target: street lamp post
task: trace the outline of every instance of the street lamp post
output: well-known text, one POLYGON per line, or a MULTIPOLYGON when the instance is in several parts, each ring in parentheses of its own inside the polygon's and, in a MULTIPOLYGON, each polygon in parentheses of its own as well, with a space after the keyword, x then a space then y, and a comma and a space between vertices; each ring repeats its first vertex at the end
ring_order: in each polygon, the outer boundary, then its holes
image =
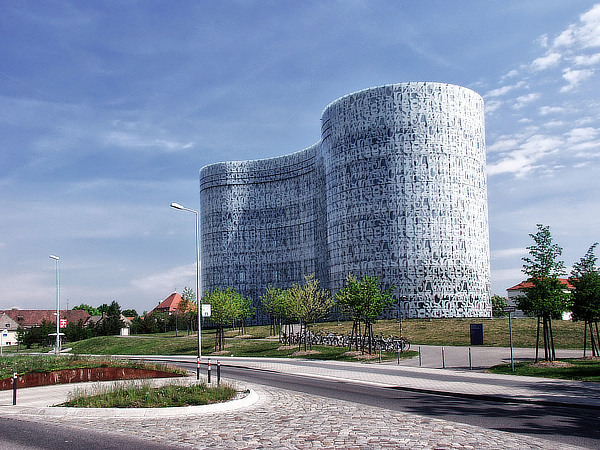
POLYGON ((57 356, 60 354, 60 308, 59 310, 60 304, 60 295, 59 272, 59 257, 54 255, 49 255, 49 259, 50 258, 56 261, 56 339, 55 352, 57 356))
POLYGON ((197 211, 187 208, 177 203, 171 203, 170 206, 176 209, 191 212, 195 214, 196 224, 196 234, 195 232, 196 240, 196 290, 197 306, 198 328, 197 374, 197 379, 199 379, 199 370, 201 355, 201 317, 202 311, 201 311, 200 288, 200 279, 199 262, 200 258, 199 243, 199 215, 197 211))

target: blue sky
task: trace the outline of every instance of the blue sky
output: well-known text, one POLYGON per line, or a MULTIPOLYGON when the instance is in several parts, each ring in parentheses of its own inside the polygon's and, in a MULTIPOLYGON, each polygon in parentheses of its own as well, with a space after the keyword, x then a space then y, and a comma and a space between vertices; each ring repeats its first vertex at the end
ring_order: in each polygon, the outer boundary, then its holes
POLYGON ((198 208, 198 169, 216 161, 262 158, 290 153, 312 145, 319 138, 321 113, 327 104, 345 94, 381 84, 409 81, 437 81, 463 85, 480 93, 486 101, 486 115, 492 291, 499 294, 522 279, 522 260, 538 222, 549 225, 567 266, 578 260, 600 236, 600 3, 584 1, 222 1, 0 1, 0 307, 53 309, 55 298, 55 263, 47 255, 59 255, 62 305, 99 304, 116 300, 123 307, 149 311, 172 292, 195 286, 194 215, 169 208, 171 201, 198 208))

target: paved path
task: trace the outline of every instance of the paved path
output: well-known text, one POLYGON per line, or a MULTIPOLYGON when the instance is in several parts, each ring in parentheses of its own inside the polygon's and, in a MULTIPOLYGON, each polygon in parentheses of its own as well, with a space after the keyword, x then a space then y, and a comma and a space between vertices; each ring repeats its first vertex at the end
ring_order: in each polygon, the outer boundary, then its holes
MULTIPOLYGON (((45 407, 64 401, 75 385, 22 389, 18 393, 18 406, 11 406, 12 391, 0 392, 0 415, 106 432, 108 440, 110 433, 124 434, 166 443, 198 448, 229 448, 244 449, 267 448, 350 448, 354 449, 405 448, 574 448, 551 441, 363 405, 257 385, 243 385, 253 393, 243 400, 211 409, 202 407, 180 408, 169 411, 156 409, 143 411, 121 410, 87 410, 45 407)), ((462 395, 509 395, 513 400, 551 402, 600 406, 600 389, 595 385, 521 377, 501 376, 465 371, 418 368, 408 366, 286 360, 264 360, 245 358, 220 358, 226 371, 226 364, 241 364, 292 373, 348 380, 364 383, 426 390, 456 392, 462 395)))

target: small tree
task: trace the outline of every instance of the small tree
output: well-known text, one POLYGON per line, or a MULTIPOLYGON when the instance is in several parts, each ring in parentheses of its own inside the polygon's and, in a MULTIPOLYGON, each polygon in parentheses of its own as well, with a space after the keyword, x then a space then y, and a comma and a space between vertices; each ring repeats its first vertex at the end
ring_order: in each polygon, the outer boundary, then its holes
POLYGON ((281 337, 281 329, 283 321, 286 319, 286 313, 287 291, 283 289, 272 287, 274 286, 269 285, 265 293, 260 297, 262 311, 269 316, 271 327, 271 335, 275 335, 278 332, 281 337))
POLYGON ((593 356, 600 356, 600 335, 598 331, 598 322, 600 319, 600 268, 596 267, 597 259, 593 252, 599 243, 594 243, 588 250, 585 256, 577 263, 573 265, 570 281, 575 288, 571 310, 573 314, 573 320, 584 320, 584 353, 585 355, 587 331, 589 326, 590 338, 590 343, 593 356), (594 324, 595 326, 595 337, 594 334, 594 324))
POLYGON ((330 311, 333 305, 333 300, 330 293, 326 290, 319 287, 319 280, 312 274, 305 277, 304 285, 294 285, 287 291, 287 298, 289 309, 289 315, 300 322, 300 332, 304 345, 305 351, 307 348, 307 338, 308 324, 324 318, 330 311))
POLYGON ((28 329, 24 329, 20 325, 17 331, 18 340, 23 346, 24 344, 29 350, 34 344, 40 346, 50 346, 52 341, 55 339, 56 328, 56 324, 43 319, 41 325, 32 327, 28 329), (50 337, 53 332, 54 336, 50 337))
POLYGON ((552 329, 552 319, 561 317, 562 312, 566 310, 569 294, 563 292, 563 286, 558 278, 565 273, 564 262, 557 259, 562 253, 562 248, 553 243, 551 234, 548 226, 537 224, 538 230, 536 234, 529 234, 536 244, 527 247, 531 257, 524 257, 523 271, 528 277, 533 286, 525 289, 526 296, 518 299, 519 308, 527 313, 538 317, 538 330, 536 342, 536 360, 539 340, 539 332, 540 320, 542 323, 542 327, 545 356, 545 360, 555 360, 555 350, 552 329))
POLYGON ((493 317, 505 317, 506 313, 504 310, 505 307, 508 306, 507 300, 506 298, 496 294, 491 296, 492 307, 492 311, 493 317))
POLYGON ((97 315, 101 315, 101 311, 97 308, 95 308, 89 305, 83 303, 79 305, 72 308, 74 310, 82 310, 86 311, 89 315, 93 316, 97 315))
POLYGON ((203 303, 211 305, 211 321, 216 325, 215 346, 215 351, 219 351, 223 350, 225 343, 224 327, 231 324, 237 319, 240 318, 248 307, 249 300, 236 291, 230 288, 218 289, 204 293, 203 303))
MULTIPOLYGON (((341 306, 343 311, 349 312, 353 319, 354 324, 352 334, 360 335, 360 322, 364 322, 364 335, 361 339, 361 349, 364 353, 364 343, 367 343, 369 355, 373 349, 373 334, 372 325, 382 313, 394 300, 391 294, 395 288, 394 285, 387 289, 383 289, 380 285, 379 278, 375 276, 365 276, 361 280, 357 280, 353 275, 349 275, 345 282, 344 286, 336 295, 337 302, 341 306)), ((359 343, 355 340, 357 348, 359 343)))
POLYGON ((180 303, 180 311, 184 313, 186 318, 189 322, 189 330, 194 330, 194 325, 197 321, 197 310, 196 295, 193 289, 189 287, 185 287, 181 295, 182 299, 180 303))
POLYGON ((121 318, 121 312, 119 304, 114 300, 110 305, 103 304, 99 309, 102 309, 103 316, 96 324, 93 331, 94 335, 99 336, 107 336, 120 334, 120 331, 124 324, 121 318))

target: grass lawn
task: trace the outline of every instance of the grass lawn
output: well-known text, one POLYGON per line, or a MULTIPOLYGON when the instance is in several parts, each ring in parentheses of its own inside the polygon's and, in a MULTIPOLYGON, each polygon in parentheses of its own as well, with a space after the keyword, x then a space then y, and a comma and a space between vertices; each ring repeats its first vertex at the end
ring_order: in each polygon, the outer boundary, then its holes
POLYGON ((552 362, 541 362, 537 364, 521 362, 515 364, 515 372, 512 372, 510 364, 495 366, 487 370, 492 373, 542 377, 581 381, 596 382, 600 382, 600 360, 596 359, 566 359, 552 362))
POLYGON ((176 407, 202 405, 223 402, 233 399, 237 394, 236 389, 226 384, 215 387, 209 387, 205 383, 189 385, 172 384, 154 388, 147 384, 126 383, 122 385, 107 388, 96 387, 91 394, 84 390, 76 390, 69 401, 56 406, 108 408, 143 408, 176 407))
MULTIPOLYGON (((429 345, 470 346, 470 324, 475 323, 483 324, 485 346, 510 347, 509 324, 509 318, 479 319, 406 319, 402 321, 403 329, 403 337, 409 340, 412 345, 429 345)), ((576 322, 557 320, 553 322, 554 341, 556 348, 567 348, 574 349, 583 348, 583 322, 576 322)), ((513 343, 514 347, 535 348, 537 319, 533 318, 512 319, 513 343)), ((350 332, 352 327, 352 322, 330 322, 317 324, 312 327, 312 332, 331 332, 335 334, 342 334, 350 332)), ((400 324, 395 320, 382 320, 374 324, 374 333, 400 336, 400 324)))

